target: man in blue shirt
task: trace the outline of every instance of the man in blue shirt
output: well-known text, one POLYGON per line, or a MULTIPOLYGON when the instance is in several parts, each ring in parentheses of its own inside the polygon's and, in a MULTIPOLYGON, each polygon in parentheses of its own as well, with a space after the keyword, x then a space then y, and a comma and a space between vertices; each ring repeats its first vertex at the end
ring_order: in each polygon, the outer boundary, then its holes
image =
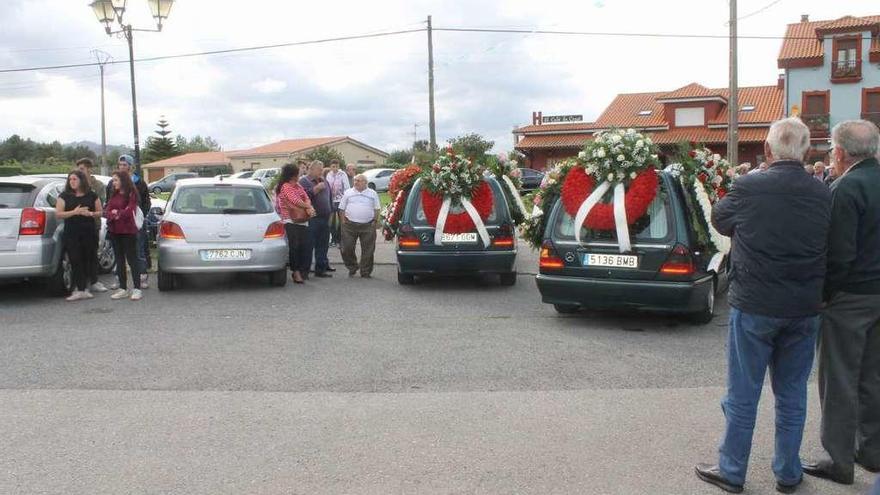
POLYGON ((323 278, 333 277, 331 273, 336 270, 329 265, 328 255, 330 231, 329 225, 332 212, 331 191, 327 183, 323 178, 323 162, 316 160, 309 165, 307 174, 300 179, 300 184, 306 191, 317 214, 309 220, 308 235, 303 252, 304 258, 300 267, 310 267, 314 256, 314 272, 316 277, 323 278))

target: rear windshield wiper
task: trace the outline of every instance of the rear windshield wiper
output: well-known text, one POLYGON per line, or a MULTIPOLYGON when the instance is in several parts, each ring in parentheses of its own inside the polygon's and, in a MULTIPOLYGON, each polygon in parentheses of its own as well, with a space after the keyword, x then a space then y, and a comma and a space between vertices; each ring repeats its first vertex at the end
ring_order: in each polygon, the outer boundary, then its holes
POLYGON ((241 214, 256 213, 254 210, 250 209, 241 209, 231 208, 227 208, 222 210, 223 215, 224 214, 241 214))

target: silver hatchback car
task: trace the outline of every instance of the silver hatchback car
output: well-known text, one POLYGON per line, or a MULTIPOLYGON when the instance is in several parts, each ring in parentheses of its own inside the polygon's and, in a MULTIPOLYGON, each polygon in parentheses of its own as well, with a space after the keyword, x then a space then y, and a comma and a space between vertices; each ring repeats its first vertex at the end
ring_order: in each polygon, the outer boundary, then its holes
POLYGON ((168 203, 159 226, 158 243, 158 286, 160 291, 173 290, 177 276, 184 274, 244 272, 267 272, 271 285, 284 286, 287 280, 288 249, 282 222, 265 190, 259 182, 245 179, 199 179, 180 180, 168 203))

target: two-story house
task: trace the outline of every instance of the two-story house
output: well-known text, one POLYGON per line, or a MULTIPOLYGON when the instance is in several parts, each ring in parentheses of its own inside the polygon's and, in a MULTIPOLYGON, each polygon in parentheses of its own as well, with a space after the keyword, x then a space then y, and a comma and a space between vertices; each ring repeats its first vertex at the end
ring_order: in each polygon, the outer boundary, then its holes
POLYGON ((828 151, 830 131, 835 124, 845 120, 862 118, 871 120, 880 126, 880 15, 861 17, 846 16, 835 20, 809 21, 808 16, 802 16, 801 22, 788 25, 778 58, 778 67, 784 70, 786 116, 800 116, 810 128, 814 155, 820 156, 828 151))

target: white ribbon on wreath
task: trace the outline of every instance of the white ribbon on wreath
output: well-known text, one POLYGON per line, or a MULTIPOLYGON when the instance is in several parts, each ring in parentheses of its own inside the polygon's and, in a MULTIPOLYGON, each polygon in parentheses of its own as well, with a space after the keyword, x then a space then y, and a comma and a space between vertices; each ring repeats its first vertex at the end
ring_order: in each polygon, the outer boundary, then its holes
POLYGON ((514 198, 515 202, 525 218, 525 219, 529 219, 531 215, 526 209, 518 190, 509 176, 503 175, 503 179, 508 186, 511 193, 514 198))
POLYGON ((711 217, 712 213, 712 207, 710 199, 702 183, 698 180, 693 180, 693 189, 695 193, 695 197, 708 227, 709 239, 719 252, 725 255, 729 254, 731 243, 730 238, 719 233, 713 226, 711 217))
MULTIPOLYGON (((614 186, 613 195, 613 211, 618 242, 620 253, 631 251, 631 245, 625 206, 625 189, 623 183, 618 183, 614 186)), ((575 237, 577 242, 581 244, 581 228, 589 213, 611 187, 610 183, 606 181, 597 186, 581 205, 576 214, 574 222, 575 228, 575 237)))
MULTIPOLYGON (((483 243, 484 247, 490 246, 490 238, 487 230, 479 214, 476 209, 468 199, 462 197, 460 200, 463 207, 472 220, 483 243)), ((444 232, 446 223, 451 205, 451 197, 445 197, 437 217, 434 240, 435 245, 440 246, 443 244, 442 239, 444 232)))

